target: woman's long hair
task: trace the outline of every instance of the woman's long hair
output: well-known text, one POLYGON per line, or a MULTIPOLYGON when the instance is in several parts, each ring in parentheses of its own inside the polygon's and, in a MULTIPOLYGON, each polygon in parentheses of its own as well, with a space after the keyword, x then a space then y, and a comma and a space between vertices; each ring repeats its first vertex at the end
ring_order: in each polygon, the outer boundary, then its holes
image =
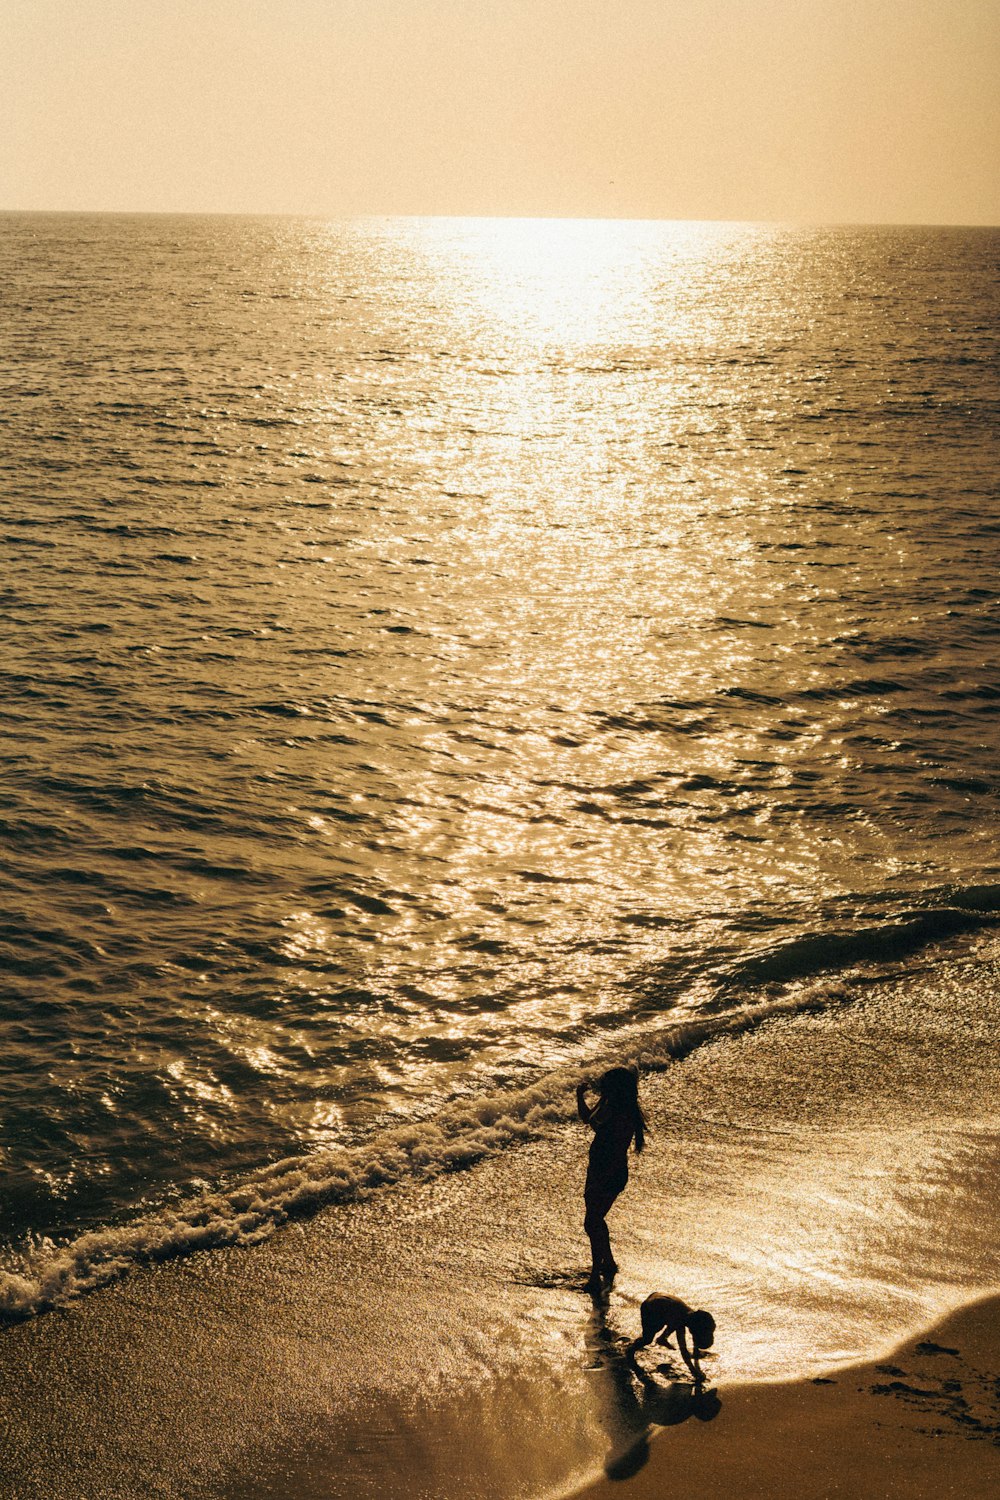
POLYGON ((645 1138, 646 1120, 638 1100, 638 1073, 635 1068, 615 1067, 605 1072, 598 1081, 598 1088, 602 1102, 607 1104, 610 1110, 626 1114, 634 1123, 634 1150, 642 1153, 645 1138))

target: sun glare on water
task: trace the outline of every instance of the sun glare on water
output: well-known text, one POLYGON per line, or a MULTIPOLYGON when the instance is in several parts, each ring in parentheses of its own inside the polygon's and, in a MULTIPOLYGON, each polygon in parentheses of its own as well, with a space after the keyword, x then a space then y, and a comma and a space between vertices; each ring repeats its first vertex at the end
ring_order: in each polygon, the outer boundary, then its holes
MULTIPOLYGON (((416 221, 427 253, 451 263, 448 294, 464 307, 470 326, 518 346, 570 352, 590 346, 645 345, 655 327, 662 330, 665 312, 700 261, 714 259, 754 230, 749 226, 686 222, 513 218, 416 221)), ((678 324, 687 321, 678 299, 678 324)))

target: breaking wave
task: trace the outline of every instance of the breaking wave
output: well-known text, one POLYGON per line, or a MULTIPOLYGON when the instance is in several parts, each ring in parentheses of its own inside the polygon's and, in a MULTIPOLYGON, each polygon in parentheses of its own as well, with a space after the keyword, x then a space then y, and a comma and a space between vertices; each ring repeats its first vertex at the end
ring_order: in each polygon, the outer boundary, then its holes
MULTIPOLYGON (((555 1070, 527 1088, 454 1101, 431 1119, 381 1132, 363 1145, 286 1158, 246 1176, 236 1184, 124 1224, 88 1231, 62 1246, 44 1238, 19 1255, 17 1267, 0 1273, 0 1322, 11 1324, 56 1308, 131 1274, 136 1269, 208 1249, 259 1244, 290 1220, 312 1214, 328 1205, 352 1202, 406 1180, 425 1180, 465 1169, 512 1146, 533 1140, 574 1118, 573 1092, 581 1067, 555 1070)), ((849 997, 845 986, 818 986, 799 995, 743 1007, 725 1015, 649 1032, 627 1052, 598 1061, 597 1068, 627 1060, 646 1073, 661 1071, 704 1044, 747 1032, 773 1017, 826 1008, 849 997)))
POLYGON ((782 983, 855 964, 879 964, 898 960, 930 944, 996 924, 1000 905, 1000 886, 983 885, 952 892, 949 904, 904 910, 889 921, 838 931, 809 932, 757 951, 738 961, 722 974, 723 983, 755 984, 782 983))

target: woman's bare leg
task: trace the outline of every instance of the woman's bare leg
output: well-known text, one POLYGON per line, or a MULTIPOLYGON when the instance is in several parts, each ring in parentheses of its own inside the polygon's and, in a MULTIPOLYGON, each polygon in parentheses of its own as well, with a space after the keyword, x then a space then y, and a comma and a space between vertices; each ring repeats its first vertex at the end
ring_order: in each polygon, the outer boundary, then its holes
POLYGON ((585 1194, 585 1209, 584 1228, 590 1243, 592 1263, 592 1275, 597 1278, 602 1274, 612 1274, 618 1269, 611 1251, 609 1231, 606 1222, 606 1216, 619 1194, 585 1194))

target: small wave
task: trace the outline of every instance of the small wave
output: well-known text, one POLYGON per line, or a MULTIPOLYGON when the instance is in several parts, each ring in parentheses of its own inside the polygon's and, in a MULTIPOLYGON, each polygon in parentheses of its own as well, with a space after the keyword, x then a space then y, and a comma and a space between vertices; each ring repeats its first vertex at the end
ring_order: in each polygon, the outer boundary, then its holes
MULTIPOLYGON (((327 1205, 350 1203, 406 1180, 426 1180, 468 1168, 511 1147, 534 1140, 575 1117, 574 1092, 581 1070, 567 1066, 516 1092, 502 1091, 454 1101, 432 1119, 382 1132, 365 1144, 283 1159, 234 1184, 141 1219, 84 1233, 64 1246, 43 1239, 19 1255, 14 1267, 0 1272, 0 1323, 12 1324, 56 1308, 131 1274, 134 1270, 209 1249, 259 1244, 290 1220, 313 1214, 327 1205)), ((775 1016, 827 1008, 849 997, 844 987, 828 987, 790 998, 741 1008, 727 1014, 657 1031, 629 1054, 590 1063, 594 1071, 615 1062, 633 1062, 643 1073, 662 1071, 703 1044, 749 1031, 775 1016)))
POLYGON ((754 953, 728 968, 720 977, 724 986, 791 981, 858 964, 892 962, 934 942, 991 925, 1000 919, 1000 886, 982 886, 955 893, 947 906, 904 911, 891 921, 842 931, 826 931, 807 934, 754 953))
POLYGON ((968 886, 951 892, 951 904, 966 910, 987 913, 1000 913, 1000 884, 988 883, 979 885, 968 886))
POLYGON ((396 909, 380 896, 347 887, 335 881, 323 880, 308 882, 306 889, 311 893, 341 901, 373 915, 397 915, 396 909))

